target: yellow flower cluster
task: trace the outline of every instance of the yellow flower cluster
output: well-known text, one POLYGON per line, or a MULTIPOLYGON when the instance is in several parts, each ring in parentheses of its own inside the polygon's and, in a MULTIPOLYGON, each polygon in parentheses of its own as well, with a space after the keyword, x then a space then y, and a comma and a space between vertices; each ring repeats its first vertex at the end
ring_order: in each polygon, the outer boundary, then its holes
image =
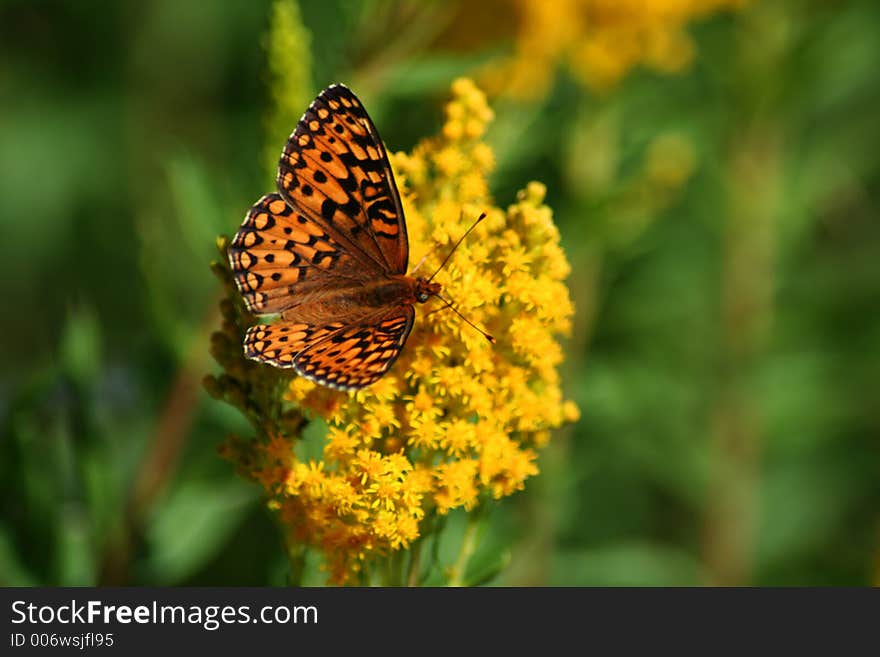
POLYGON ((418 144, 411 154, 399 153, 392 157, 407 217, 411 266, 425 258, 419 273, 431 273, 481 212, 488 214, 435 278, 461 313, 496 337, 494 345, 442 304, 421 306, 405 349, 391 371, 371 387, 355 393, 338 392, 295 377, 287 392, 288 401, 329 425, 322 460, 298 460, 289 442, 278 436, 261 445, 252 474, 265 485, 293 541, 321 550, 334 583, 351 582, 371 559, 411 545, 420 535, 420 523, 429 511, 441 514, 458 507, 472 509, 482 497, 501 498, 523 488, 525 480, 537 473, 535 450, 547 442, 550 429, 578 418, 576 405, 563 399, 557 368, 564 356, 554 336, 568 332, 573 310, 565 282, 569 269, 550 210, 544 203, 545 187, 531 182, 506 211, 491 205, 486 178, 493 165, 492 151, 481 139, 492 116, 484 95, 469 79, 456 80, 441 134, 418 144))
POLYGON ((516 18, 516 42, 514 55, 491 68, 486 82, 493 88, 525 99, 543 96, 550 84, 556 65, 563 62, 569 65, 574 76, 591 89, 602 91, 615 85, 636 65, 643 64, 662 73, 673 73, 683 70, 692 60, 694 46, 685 29, 687 22, 726 8, 739 8, 746 0, 529 0, 511 0, 516 18))

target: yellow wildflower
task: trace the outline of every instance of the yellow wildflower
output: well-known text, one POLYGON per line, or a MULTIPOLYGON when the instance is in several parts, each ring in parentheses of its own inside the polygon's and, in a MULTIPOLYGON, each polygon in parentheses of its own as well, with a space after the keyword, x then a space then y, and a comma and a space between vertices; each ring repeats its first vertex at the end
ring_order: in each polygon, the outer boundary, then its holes
POLYGON ((348 429, 337 426, 331 426, 328 431, 326 444, 324 448, 324 456, 326 460, 332 462, 345 460, 350 458, 361 443, 360 439, 351 434, 348 429))
POLYGON ((473 508, 483 499, 498 499, 522 489, 526 480, 537 473, 535 448, 546 443, 550 430, 577 417, 577 408, 561 394, 557 369, 564 355, 555 337, 569 329, 573 309, 564 280, 569 270, 549 208, 544 205, 545 186, 531 182, 507 209, 496 208, 488 195, 487 178, 495 158, 481 138, 493 115, 482 92, 468 79, 453 83, 453 99, 446 107, 447 122, 437 136, 420 142, 411 153, 392 156, 406 213, 412 266, 425 256, 420 273, 436 271, 454 243, 483 211, 487 215, 436 277, 445 296, 471 321, 496 337, 494 345, 440 302, 420 309, 407 344, 391 371, 370 387, 353 393, 337 392, 294 376, 287 385, 283 400, 304 417, 322 419, 328 428, 321 461, 296 459, 291 444, 278 437, 258 443, 245 467, 266 489, 291 542, 321 551, 331 583, 353 583, 375 559, 406 548, 421 537, 426 514, 473 508))
POLYGON ((476 480, 479 464, 475 459, 462 459, 440 464, 435 469, 436 490, 434 498, 438 510, 441 514, 446 513, 451 509, 460 506, 470 510, 476 503, 478 492, 476 485, 476 480))
POLYGON ((525 99, 541 98, 551 85, 558 64, 567 64, 576 79, 594 91, 604 91, 614 86, 633 68, 641 64, 666 75, 684 70, 693 59, 694 45, 685 28, 689 22, 724 9, 741 7, 746 0, 553 0, 508 0, 510 14, 515 17, 515 50, 512 55, 490 64, 485 72, 484 81, 492 90, 525 99))

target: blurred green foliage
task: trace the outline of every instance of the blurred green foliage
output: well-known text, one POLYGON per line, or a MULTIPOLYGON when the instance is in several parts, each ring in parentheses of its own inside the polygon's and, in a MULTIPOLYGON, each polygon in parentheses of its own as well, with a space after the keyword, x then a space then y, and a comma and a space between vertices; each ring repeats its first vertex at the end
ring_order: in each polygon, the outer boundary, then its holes
MULTIPOLYGON (((494 510, 470 565, 471 581, 561 585, 863 585, 880 583, 880 129, 880 7, 868 0, 835 3, 789 0, 760 3, 689 26, 698 50, 692 70, 672 77, 638 70, 606 95, 590 94, 561 69, 551 94, 528 104, 498 97, 490 140, 499 160, 492 191, 502 205, 530 178, 544 181, 573 267, 570 283, 578 315, 567 349, 566 388, 583 411, 579 424, 554 436, 528 489, 494 510)), ((217 444, 245 421, 200 390, 219 290, 209 268, 216 234, 234 232, 249 205, 267 189, 266 146, 280 146, 299 114, 278 112, 273 99, 296 96, 296 89, 274 89, 265 51, 270 16, 282 16, 268 3, 186 3, 154 0, 140 3, 5 2, 0 12, 0 263, 7 285, 0 334, 0 584, 284 584, 289 572, 281 541, 253 486, 242 481, 216 453, 217 444)), ((301 4, 304 55, 292 63, 311 94, 333 81, 347 81, 363 96, 390 149, 406 149, 438 128, 447 84, 511 44, 491 39, 479 53, 444 43, 446 3, 334 2, 301 4)), ((435 557, 447 564, 464 529, 464 518, 453 513, 435 557)))

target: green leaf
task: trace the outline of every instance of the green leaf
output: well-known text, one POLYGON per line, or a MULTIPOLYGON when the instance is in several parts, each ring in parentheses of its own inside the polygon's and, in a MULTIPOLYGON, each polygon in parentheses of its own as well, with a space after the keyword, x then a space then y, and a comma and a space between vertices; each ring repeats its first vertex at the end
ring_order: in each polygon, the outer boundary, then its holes
POLYGON ((202 566, 220 550, 227 539, 236 529, 256 497, 257 490, 251 485, 230 477, 221 487, 200 481, 185 481, 157 508, 147 531, 147 540, 152 549, 149 566, 156 581, 164 585, 172 585, 181 581, 202 566))

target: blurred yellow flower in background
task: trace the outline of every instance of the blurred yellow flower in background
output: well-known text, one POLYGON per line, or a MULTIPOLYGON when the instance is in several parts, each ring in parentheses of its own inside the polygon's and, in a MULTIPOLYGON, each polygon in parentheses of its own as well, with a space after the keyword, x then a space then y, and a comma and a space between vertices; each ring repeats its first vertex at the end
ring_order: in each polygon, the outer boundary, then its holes
POLYGON ((635 66, 642 65, 662 73, 674 73, 684 70, 691 62, 694 52, 693 42, 685 30, 687 23, 723 9, 739 8, 746 0, 557 0, 550 2, 539 0, 508 0, 508 9, 515 18, 513 54, 489 65, 482 80, 493 91, 528 100, 544 96, 552 82, 558 64, 567 64, 575 78, 592 90, 601 92, 613 87, 635 66))

